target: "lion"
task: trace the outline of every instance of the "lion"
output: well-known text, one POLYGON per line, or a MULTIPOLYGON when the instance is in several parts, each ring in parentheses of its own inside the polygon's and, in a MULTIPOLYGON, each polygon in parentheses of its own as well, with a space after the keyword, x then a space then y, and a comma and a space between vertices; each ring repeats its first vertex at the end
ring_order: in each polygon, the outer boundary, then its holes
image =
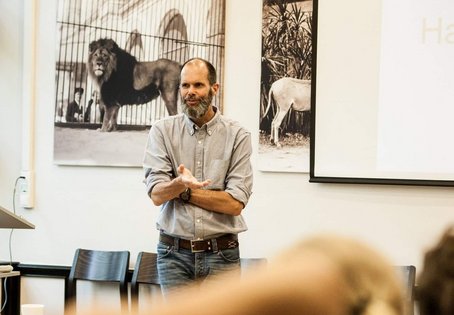
POLYGON ((105 38, 90 42, 89 48, 88 65, 88 73, 97 85, 100 93, 100 104, 105 110, 101 131, 105 131, 109 132, 117 129, 117 118, 119 109, 122 105, 139 104, 144 104, 160 96, 162 97, 169 115, 174 115, 178 113, 178 85, 181 65, 174 61, 167 59, 160 59, 149 62, 140 62, 133 56, 118 46, 114 40, 105 38))

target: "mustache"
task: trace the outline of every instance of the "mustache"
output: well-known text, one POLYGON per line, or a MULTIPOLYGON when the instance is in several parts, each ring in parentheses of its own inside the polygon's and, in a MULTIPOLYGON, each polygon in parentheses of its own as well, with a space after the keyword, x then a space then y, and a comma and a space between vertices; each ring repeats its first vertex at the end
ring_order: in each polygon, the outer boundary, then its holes
POLYGON ((201 98, 196 96, 186 96, 188 97, 184 97, 185 102, 186 101, 190 101, 201 100, 201 98))

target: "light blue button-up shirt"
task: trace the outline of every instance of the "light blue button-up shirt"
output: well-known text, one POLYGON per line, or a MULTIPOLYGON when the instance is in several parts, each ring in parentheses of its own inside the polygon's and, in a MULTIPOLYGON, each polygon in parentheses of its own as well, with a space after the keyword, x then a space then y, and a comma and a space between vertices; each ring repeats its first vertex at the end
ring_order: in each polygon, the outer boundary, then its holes
MULTIPOLYGON (((216 112, 214 118, 200 128, 189 119, 186 115, 182 114, 168 117, 155 123, 150 131, 146 147, 144 160, 145 182, 149 195, 156 184, 170 181, 177 176, 177 169, 180 164, 184 164, 192 173, 197 180, 202 181, 210 178, 211 184, 203 189, 226 191, 234 198, 246 205, 252 192, 253 173, 250 161, 252 150, 250 133, 236 122, 221 115, 215 107, 216 112)), ((186 239, 204 239, 216 237, 228 233, 236 234, 248 230, 242 215, 236 216, 209 211, 189 203, 182 202, 178 197, 163 203, 157 223, 157 228, 170 235, 186 239)))

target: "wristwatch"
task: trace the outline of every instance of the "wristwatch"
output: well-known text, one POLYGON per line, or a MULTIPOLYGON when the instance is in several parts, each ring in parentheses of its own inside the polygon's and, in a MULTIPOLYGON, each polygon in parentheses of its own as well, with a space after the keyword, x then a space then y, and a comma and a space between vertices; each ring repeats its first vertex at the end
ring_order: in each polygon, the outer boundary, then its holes
POLYGON ((179 196, 179 197, 182 201, 186 203, 190 201, 191 195, 191 190, 190 188, 186 188, 186 190, 182 192, 179 196))

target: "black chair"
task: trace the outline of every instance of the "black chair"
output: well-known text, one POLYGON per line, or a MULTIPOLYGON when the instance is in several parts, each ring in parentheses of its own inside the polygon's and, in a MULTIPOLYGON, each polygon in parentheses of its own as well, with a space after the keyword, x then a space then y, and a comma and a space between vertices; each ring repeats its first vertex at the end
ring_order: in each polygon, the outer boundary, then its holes
POLYGON ((406 304, 406 310, 405 315, 413 315, 414 313, 415 292, 415 288, 416 268, 412 264, 407 266, 395 266, 396 270, 399 276, 402 280, 404 285, 406 304))
POLYGON ((139 284, 146 284, 151 285, 160 286, 157 268, 157 253, 139 252, 136 263, 135 265, 131 282, 131 307, 133 314, 137 314, 139 307, 139 284))
POLYGON ((129 266, 129 261, 130 255, 129 251, 108 251, 81 249, 77 249, 74 258, 65 290, 65 311, 69 311, 75 314, 76 308, 77 280, 81 280, 101 282, 118 282, 121 302, 121 313, 125 315, 128 311, 127 273, 129 266))

